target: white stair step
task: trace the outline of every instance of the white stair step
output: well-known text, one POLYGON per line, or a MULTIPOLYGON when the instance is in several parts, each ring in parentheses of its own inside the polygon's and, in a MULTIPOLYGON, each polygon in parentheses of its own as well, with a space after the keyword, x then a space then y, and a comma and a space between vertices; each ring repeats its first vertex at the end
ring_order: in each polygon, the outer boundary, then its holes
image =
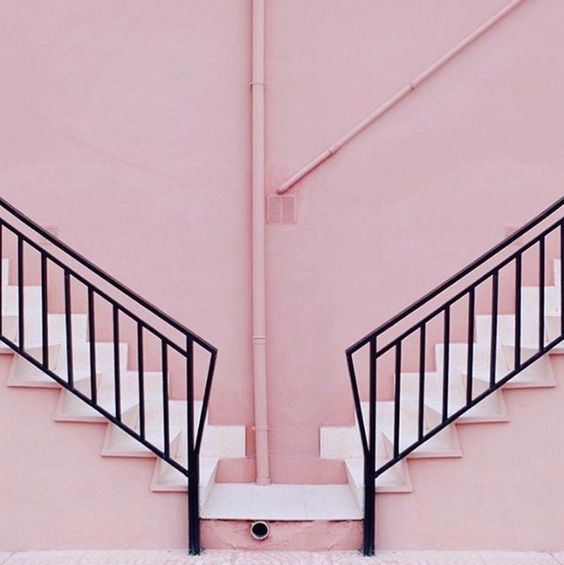
MULTIPOLYGON (((163 412, 164 414, 162 391, 162 374, 153 373, 158 375, 152 384, 154 392, 152 394, 147 388, 147 382, 146 380, 145 409, 145 421, 146 429, 155 431, 164 429, 163 412)), ((172 432, 179 432, 185 429, 187 420, 187 405, 186 401, 168 399, 169 421, 169 427, 172 432)))
MULTIPOLYGON (((97 341, 95 346, 96 356, 96 369, 105 374, 113 373, 114 369, 114 346, 112 342, 105 342, 97 341)), ((90 367, 90 344, 85 341, 73 343, 73 368, 83 368, 90 367)), ((120 369, 123 374, 127 370, 128 360, 128 344, 121 342, 119 346, 120 369)), ((59 363, 56 368, 58 372, 66 374, 66 366, 67 362, 66 353, 59 356, 59 363)), ((65 347, 62 343, 62 350, 65 351, 65 347)))
MULTIPOLYGON (((37 315, 37 313, 41 312, 41 286, 25 286, 24 288, 24 316, 31 315, 37 315)), ((2 287, 2 315, 18 315, 18 287, 14 285, 2 287)))
MULTIPOLYGON (((508 422, 508 412, 503 396, 500 392, 495 392, 456 420, 456 424, 486 422, 508 422)), ((424 399, 425 405, 433 411, 436 415, 441 416, 443 407, 443 375, 436 373, 426 373, 425 378, 424 399)), ((467 405, 467 388, 466 375, 457 375, 449 378, 448 415, 453 414, 467 405)), ((402 394, 408 402, 418 407, 419 391, 419 374, 402 374, 402 394)), ((473 378, 472 389, 473 399, 484 390, 483 383, 473 378)), ((430 426, 426 426, 426 431, 432 427, 434 423, 430 426)))
MULTIPOLYGON (((163 460, 159 458, 156 463, 151 486, 151 490, 158 492, 187 492, 188 478, 171 465, 163 460)), ((200 485, 207 485, 209 481, 215 473, 217 468, 218 459, 206 459, 202 458, 200 461, 200 485)))
MULTIPOLYGON (((530 315, 538 315, 539 309, 539 286, 522 287, 522 311, 530 313, 530 315)), ((559 315, 561 310, 561 306, 560 287, 556 286, 545 286, 545 315, 559 315)))
MULTIPOLYGON (((562 336, 562 321, 561 316, 547 316, 545 320, 546 334, 546 338, 547 344, 562 336)), ((564 345, 561 343, 555 347, 557 349, 564 349, 564 345)))
MULTIPOLYGON (((115 425, 109 425, 104 441, 103 454, 110 456, 130 456, 135 457, 154 456, 152 451, 127 434, 115 425)), ((164 450, 164 422, 161 399, 146 396, 145 409, 145 434, 148 441, 157 448, 164 450)), ((169 400, 169 422, 170 452, 175 454, 176 448, 172 444, 179 441, 181 434, 186 425, 186 401, 169 400)), ((135 431, 140 432, 138 416, 132 426, 135 431)))
MULTIPOLYGON (((556 382, 550 360, 547 355, 541 358, 530 366, 524 369, 501 387, 506 389, 525 388, 541 388, 556 387, 556 382)), ((474 371, 474 378, 477 385, 474 389, 474 396, 477 396, 480 389, 483 391, 489 388, 490 384, 490 370, 478 369, 474 371)), ((536 353, 536 349, 521 348, 523 362, 532 353, 536 353)), ((505 346, 507 358, 513 363, 514 347, 509 346, 505 346)), ((496 374, 496 382, 508 375, 510 371, 506 371, 505 374, 496 374)), ((479 403, 478 407, 490 398, 499 392, 494 392, 488 399, 484 400, 479 403)))
MULTIPOLYGON (((205 458, 232 458, 245 457, 246 453, 245 440, 245 426, 215 426, 206 424, 202 442, 201 455, 205 458)), ((184 400, 170 400, 169 425, 171 441, 175 439, 175 448, 171 447, 171 454, 182 464, 187 465, 186 415, 187 406, 184 400)), ((128 453, 132 456, 143 456, 137 454, 148 454, 149 450, 117 427, 112 425, 109 429, 104 444, 104 451, 107 455, 128 453)), ((151 407, 151 402, 146 401, 147 410, 145 419, 146 433, 149 441, 161 449, 164 445, 164 424, 162 414, 162 405, 160 401, 151 407)), ((198 402, 195 405, 195 421, 197 426, 202 403, 198 402)), ((139 432, 138 418, 133 425, 134 430, 139 432)))
MULTIPOLYGON (((208 497, 213 487, 218 462, 220 458, 239 457, 244 457, 246 453, 245 442, 245 426, 211 426, 206 423, 204 431, 201 453, 200 476, 200 504, 204 504, 208 497)), ((152 491, 187 491, 187 480, 185 476, 169 464, 159 459, 156 464, 152 482, 152 491)), ((188 468, 187 445, 186 429, 182 429, 171 451, 171 457, 185 468, 188 468)), ((199 421, 202 403, 195 402, 195 422, 199 421)))
MULTIPOLYGON (((156 455, 147 447, 141 443, 114 424, 108 424, 102 449, 102 455, 109 457, 156 457, 156 455)), ((154 431, 149 429, 145 435, 147 442, 164 452, 164 430, 154 431)), ((178 443, 180 439, 180 431, 170 433, 170 453, 175 452, 178 443)), ((134 425, 128 424, 131 429, 134 429, 134 425)), ((132 408, 132 413, 136 410, 132 408)), ((131 418, 135 418, 134 413, 131 418)))
MULTIPOLYGON (((49 368, 58 375, 67 380, 66 368, 61 371, 61 366, 66 367, 66 342, 65 315, 49 314, 48 318, 49 328, 49 368), (62 363, 60 357, 64 357, 62 363)), ((55 383, 42 370, 20 357, 16 357, 11 367, 10 374, 10 381, 15 387, 18 382, 23 383, 19 386, 26 386, 24 382, 29 382, 29 386, 35 386, 35 383, 55 383)), ((33 316, 26 320, 25 339, 25 351, 42 361, 42 340, 41 319, 33 316)), ((86 334, 86 316, 79 314, 72 314, 72 320, 73 348, 84 346, 86 334)), ((13 339, 17 341, 17 328, 13 339)), ((78 366, 75 361, 75 373, 78 366)))
POLYGON ((236 484, 232 483, 216 483, 202 511, 202 518, 207 519, 249 520, 305 521, 320 520, 362 520, 362 512, 357 503, 355 495, 348 484, 309 485, 291 484, 274 484, 263 486, 247 483, 236 484))
MULTIPOLYGON (((16 344, 16 338, 18 331, 18 316, 15 314, 3 314, 2 317, 2 336, 7 339, 16 344)), ((3 351, 8 349, 8 346, 2 342, 0 345, 0 349, 3 351)))
POLYGON ((323 459, 352 459, 362 457, 363 453, 361 440, 358 427, 356 426, 322 426, 320 429, 320 457, 323 459))
MULTIPOLYGON (((507 383, 504 386, 504 388, 527 388, 550 387, 556 386, 556 380, 554 374, 553 367, 549 355, 545 355, 526 368, 522 370, 507 383)), ((513 369, 514 365, 515 347, 506 345, 503 349, 507 365, 513 369)), ((521 362, 525 361, 534 355, 538 352, 538 348, 533 347, 521 346, 521 362)), ((476 378, 489 382, 489 371, 476 371, 476 378)), ((505 373, 509 374, 510 370, 505 373)))
MULTIPOLYGON (((201 457, 210 460, 222 458, 242 458, 246 456, 245 433, 245 426, 227 425, 216 426, 205 423, 203 438, 201 449, 201 457)), ((181 428, 175 450, 171 451, 171 455, 177 462, 185 467, 188 466, 187 443, 186 427, 181 428)))
MULTIPOLYGON (((114 343, 102 342, 96 342, 96 369, 99 376, 97 382, 97 404, 112 414, 115 414, 114 343)), ((82 416, 85 421, 103 421, 102 417, 99 413, 69 391, 62 390, 56 415, 63 420, 79 421, 82 416)), ((126 343, 121 343, 119 348, 120 352, 120 385, 123 407, 129 407, 136 403, 129 399, 136 384, 134 378, 126 371, 128 347, 126 343)), ((73 372, 90 371, 90 343, 81 343, 73 347, 73 372)), ((67 363, 66 352, 62 351, 59 356, 56 372, 67 381, 67 363)))
MULTIPOLYGON (((462 455, 457 432, 455 427, 451 425, 442 430, 411 452, 407 457, 411 458, 459 457, 462 455)), ((400 421, 399 448, 400 452, 410 447, 418 441, 418 406, 407 402, 400 402, 400 421)), ((383 436, 387 446, 388 455, 393 455, 394 429, 394 401, 378 402, 377 420, 379 429, 383 436)), ((425 417, 425 432, 434 429, 441 421, 440 415, 431 410, 426 410, 425 417)))
MULTIPOLYGON (((452 378, 467 373, 468 343, 450 343, 449 350, 449 377, 452 378)), ((491 347, 489 343, 485 344, 475 342, 474 346, 473 363, 474 371, 481 370, 489 370, 491 359, 491 347)), ((508 373, 507 368, 506 359, 503 353, 503 344, 498 345, 496 359, 496 370, 499 375, 503 376, 508 373)), ((436 372, 442 375, 443 367, 444 344, 440 343, 435 346, 435 356, 436 372)))
MULTIPOLYGON (((539 327, 538 313, 528 310, 522 312, 521 327, 521 343, 537 343, 539 327)), ((497 340, 499 344, 515 344, 515 317, 512 313, 511 315, 499 315, 497 321, 497 340)), ((476 317, 476 341, 479 343, 489 345, 491 341, 492 315, 480 315, 476 317)))
POLYGON ((6 286, 10 283, 8 283, 9 279, 10 261, 6 258, 3 258, 1 259, 2 263, 2 277, 1 282, 2 286, 6 286))
MULTIPOLYGON (((60 394, 54 418, 55 421, 99 423, 107 422, 107 419, 97 410, 74 395, 72 392, 64 390, 60 394)), ((138 406, 137 400, 126 397, 121 399, 121 408, 122 420, 132 427, 136 424, 138 406)), ((75 380, 75 387, 91 399, 91 381, 89 371, 81 371, 79 375, 85 375, 79 380, 75 380)), ((97 397, 97 404, 112 414, 116 413, 114 405, 109 406, 108 402, 100 403, 97 397)), ((100 381, 101 374, 97 373, 97 386, 100 381)))
MULTIPOLYGON (((61 420, 74 421, 104 421, 104 417, 96 410, 69 391, 62 390, 57 409, 57 418, 61 420)), ((138 406, 139 399, 137 385, 137 374, 130 372, 125 372, 120 375, 120 385, 121 395, 120 399, 122 413, 129 411, 128 423, 133 426, 137 425, 137 411, 131 413, 131 408, 138 406)), ((111 414, 115 414, 115 380, 113 372, 106 371, 97 371, 97 394, 96 403, 111 414)), ((89 369, 79 370, 78 374, 90 375, 89 369)), ((88 389, 85 394, 91 395, 90 381, 88 381, 88 389)))
MULTIPOLYGON (((16 387, 60 388, 59 384, 42 370, 37 367, 25 359, 21 356, 14 353, 14 356, 11 364, 7 382, 8 386, 16 387)), ((43 362, 43 349, 42 345, 35 345, 30 347, 26 348, 26 352, 38 361, 43 362)), ((49 356, 49 366, 55 365, 58 356, 60 352, 60 347, 57 343, 48 346, 49 356)))
MULTIPOLYGON (((25 344, 34 343, 41 343, 43 338, 41 311, 37 311, 29 314, 24 317, 24 330, 25 344)), ((66 320, 64 314, 48 314, 48 337, 49 343, 58 343, 66 347, 66 320)), ((71 323, 73 344, 85 343, 87 334, 87 317, 82 314, 71 314, 71 323)), ((16 323, 16 329, 14 341, 17 341, 19 333, 16 323)))
MULTIPOLYGON (((65 348, 66 344, 66 317, 62 314, 48 314, 48 334, 50 342, 61 343, 65 348)), ((83 314, 71 314, 71 324, 73 345, 87 342, 88 321, 87 316, 83 314)), ((38 322, 36 326, 32 326, 29 330, 26 327, 26 339, 29 335, 32 340, 35 336, 38 342, 42 338, 41 319, 38 315, 37 320, 32 319, 32 323, 38 322)))
MULTIPOLYGON (((325 426, 320 428, 320 452, 322 458, 333 459, 353 459, 362 457, 363 453, 359 433, 357 427, 339 427, 325 426)), ((461 451, 455 427, 448 426, 409 454, 409 458, 460 457, 461 451)), ((389 460, 393 454, 394 426, 394 401, 378 401, 376 418, 377 422, 377 457, 385 461, 389 460)), ((417 404, 413 405, 409 401, 401 404, 400 417, 400 451, 409 447, 418 440, 418 433, 417 404)), ((439 415, 426 409, 426 420, 425 431, 432 429, 441 421, 439 415)), ((363 403, 364 412, 367 413, 367 403, 363 403)))
MULTIPOLYGON (((175 468, 161 459, 158 459, 155 465, 151 486, 152 492, 186 492, 188 489, 188 478, 175 468)), ((215 482, 215 477, 219 460, 218 458, 200 458, 200 504, 202 508, 210 494, 215 482)))
MULTIPOLYGON (((103 448, 103 454, 109 456, 153 457, 152 451, 127 434, 114 424, 108 426, 103 448)), ((145 410, 145 433, 147 440, 156 447, 164 451, 164 421, 162 407, 162 401, 152 402, 150 398, 146 397, 145 410)), ((169 424, 170 452, 175 453, 177 448, 175 444, 180 441, 181 433, 186 425, 186 402, 169 400, 169 424)), ((135 416, 135 420, 131 426, 134 431, 141 432, 138 411, 135 416)))
MULTIPOLYGON (((409 471, 409 465, 403 459, 388 469, 375 480, 376 494, 404 493, 410 493, 413 489, 411 478, 409 471)), ((349 483, 359 507, 363 509, 364 503, 364 464, 362 459, 347 459, 345 462, 349 483)), ((377 461, 376 467, 378 468, 380 462, 377 461)))
MULTIPOLYGON (((363 452, 359 429, 357 423, 353 426, 324 426, 320 427, 320 457, 323 459, 335 459, 350 460, 361 459, 363 456, 363 452)), ((389 442, 385 440, 379 417, 382 410, 381 402, 378 402, 377 415, 377 431, 375 443, 376 447, 376 457, 382 463, 387 462, 391 457, 392 453, 388 448, 389 442)), ((368 426, 368 420, 369 408, 368 403, 362 402, 362 408, 365 426, 368 426)))

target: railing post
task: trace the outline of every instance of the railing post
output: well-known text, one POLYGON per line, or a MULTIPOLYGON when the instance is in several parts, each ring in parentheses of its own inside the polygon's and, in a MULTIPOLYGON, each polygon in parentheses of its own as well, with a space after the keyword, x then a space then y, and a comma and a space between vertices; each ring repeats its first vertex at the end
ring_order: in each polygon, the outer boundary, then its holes
POLYGON ((376 455, 376 380, 377 376, 376 337, 372 337, 370 341, 369 384, 369 426, 368 449, 364 459, 365 463, 364 468, 364 544, 363 551, 366 556, 373 555, 375 548, 375 479, 376 455))
POLYGON ((24 314, 25 316, 24 299, 25 294, 24 291, 24 250, 23 245, 24 241, 22 237, 18 234, 17 243, 17 277, 18 309, 18 343, 20 351, 25 351, 25 325, 24 314))
POLYGON ((521 331, 522 321, 522 255, 520 254, 516 256, 515 263, 515 317, 514 358, 514 366, 515 370, 519 370, 521 365, 521 337, 522 329, 521 331))
MULTIPOLYGON (((188 479, 189 550, 192 555, 201 553, 199 491, 199 455, 217 355, 217 349, 62 242, 0 198, 0 207, 44 240, 41 244, 0 217, 0 258, 6 245, 5 234, 7 229, 15 238, 16 274, 14 283, 17 301, 17 312, 15 334, 12 340, 2 334, 2 315, 0 315, 0 342, 19 354, 28 363, 46 374, 62 387, 100 414, 126 434, 139 442, 149 451, 188 479), (187 465, 171 455, 169 388, 168 379, 171 367, 169 359, 172 350, 186 356, 187 408, 186 422, 187 442, 187 465), (161 340, 163 420, 163 448, 147 431, 144 344, 144 331, 161 340), (113 345, 113 385, 115 411, 105 404, 98 403, 97 363, 95 302, 111 306, 110 322, 113 336, 108 343, 113 345), (122 420, 122 384, 126 387, 127 360, 122 358, 120 335, 120 319, 137 323, 139 418, 138 424, 132 426, 122 420), (61 270, 63 275, 64 335, 61 339, 66 348, 66 375, 58 374, 49 359, 49 311, 48 290, 50 275, 49 264, 61 270), (43 351, 39 358, 26 351, 26 271, 24 263, 26 247, 40 254, 41 301, 38 309, 41 325, 40 342, 43 351), (87 311, 90 395, 75 386, 73 344, 73 286, 81 290, 83 284, 87 291, 87 311), (201 414, 198 418, 194 397, 194 347, 195 343, 211 355, 204 390, 201 414), (180 345, 135 311, 139 307, 181 334, 186 341, 180 345), (64 256, 81 265, 78 270, 42 246, 47 242, 55 246, 64 256), (112 290, 104 290, 90 279, 93 274, 112 290), (123 297, 137 305, 133 309, 122 302, 123 297), (119 292, 119 300, 112 295, 119 292)), ((0 283, 0 310, 5 298, 6 288, 0 283)), ((5 266, 0 259, 0 282, 5 278, 5 266)))
POLYGON ((545 340, 545 266, 545 237, 541 236, 539 243, 539 317, 538 321, 539 325, 538 333, 539 351, 544 350, 545 340))
POLYGON ((48 321, 48 283, 47 260, 45 253, 41 253, 41 309, 42 331, 42 359, 44 368, 49 369, 49 341, 48 330, 49 326, 48 321))
POLYGON ((199 555, 201 551, 200 540, 200 520, 199 497, 199 456, 196 450, 195 443, 194 376, 194 341, 191 336, 187 336, 186 345, 186 389, 187 411, 187 444, 188 466, 189 475, 188 482, 188 521, 189 529, 188 533, 189 541, 189 553, 193 555, 199 555))

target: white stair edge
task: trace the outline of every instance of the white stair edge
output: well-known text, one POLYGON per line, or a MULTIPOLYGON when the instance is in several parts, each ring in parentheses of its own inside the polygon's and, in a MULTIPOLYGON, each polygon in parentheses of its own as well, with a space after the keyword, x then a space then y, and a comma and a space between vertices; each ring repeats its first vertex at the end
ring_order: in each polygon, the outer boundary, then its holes
MULTIPOLYGON (((200 458, 199 494, 200 510, 202 510, 210 495, 215 483, 215 479, 219 462, 219 458, 200 458)), ((184 481, 183 485, 176 484, 172 485, 167 485, 160 480, 162 468, 166 466, 173 468, 163 460, 159 459, 154 467, 151 483, 151 492, 187 492, 188 488, 188 479, 183 477, 184 481)))
POLYGON ((300 484, 283 484, 257 485, 253 483, 215 483, 207 500, 202 509, 202 519, 246 520, 297 521, 336 520, 362 520, 363 516, 362 511, 357 502, 357 498, 348 484, 330 484, 322 485, 300 484))

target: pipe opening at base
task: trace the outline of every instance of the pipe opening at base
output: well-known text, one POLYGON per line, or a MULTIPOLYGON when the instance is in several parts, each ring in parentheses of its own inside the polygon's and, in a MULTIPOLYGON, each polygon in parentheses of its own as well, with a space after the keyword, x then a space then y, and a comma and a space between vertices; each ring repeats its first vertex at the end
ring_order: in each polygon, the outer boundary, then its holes
POLYGON ((270 533, 270 527, 268 523, 264 521, 256 521, 250 524, 250 531, 251 535, 255 540, 262 541, 268 538, 270 533))

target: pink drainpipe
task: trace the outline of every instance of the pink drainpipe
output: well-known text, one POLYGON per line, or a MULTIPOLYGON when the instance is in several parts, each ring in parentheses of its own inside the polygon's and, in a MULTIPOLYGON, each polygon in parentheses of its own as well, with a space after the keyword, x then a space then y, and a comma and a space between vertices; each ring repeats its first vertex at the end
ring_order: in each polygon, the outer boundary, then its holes
POLYGON ((270 484, 267 395, 266 350, 266 295, 265 220, 265 130, 264 55, 265 15, 265 0, 253 0, 252 9, 252 142, 252 260, 253 334, 252 339, 253 361, 254 401, 256 450, 256 483, 260 485, 270 484))
POLYGON ((387 101, 376 109, 351 130, 282 184, 277 190, 277 194, 283 194, 334 154, 356 136, 397 104, 417 87, 463 50, 471 43, 483 34, 525 0, 512 0, 509 4, 483 24, 477 29, 404 87, 387 101))

